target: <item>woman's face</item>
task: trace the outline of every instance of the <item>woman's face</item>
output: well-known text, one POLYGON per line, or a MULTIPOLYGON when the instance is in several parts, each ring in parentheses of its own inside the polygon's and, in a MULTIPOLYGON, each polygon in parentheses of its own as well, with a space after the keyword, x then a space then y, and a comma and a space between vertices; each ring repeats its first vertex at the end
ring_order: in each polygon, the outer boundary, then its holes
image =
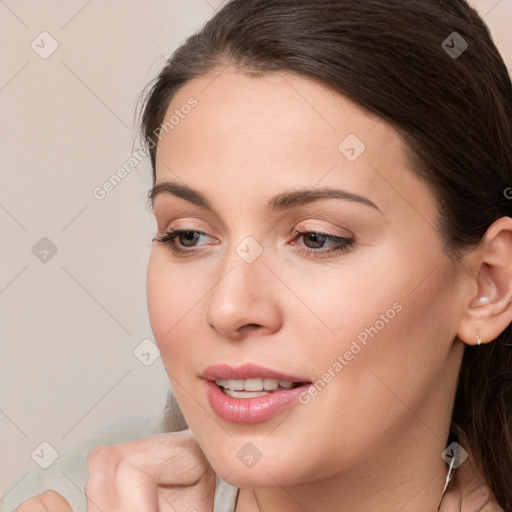
POLYGON ((188 423, 217 474, 237 486, 283 486, 313 481, 350 471, 353 476, 398 460, 413 450, 423 464, 432 452, 440 463, 462 349, 456 338, 460 295, 453 263, 444 255, 436 225, 436 205, 429 188, 410 171, 401 137, 387 124, 372 117, 329 88, 293 73, 276 73, 254 78, 229 69, 193 80, 180 89, 167 110, 165 121, 173 117, 157 148, 154 208, 159 236, 177 228, 186 232, 171 239, 178 253, 167 243, 154 240, 148 270, 148 306, 152 328, 171 382, 188 423))

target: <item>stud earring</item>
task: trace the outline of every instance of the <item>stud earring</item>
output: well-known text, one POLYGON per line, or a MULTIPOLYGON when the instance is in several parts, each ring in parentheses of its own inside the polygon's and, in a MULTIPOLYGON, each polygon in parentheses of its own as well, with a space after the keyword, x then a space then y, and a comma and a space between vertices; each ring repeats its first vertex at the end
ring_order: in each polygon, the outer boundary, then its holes
POLYGON ((488 297, 481 297, 476 301, 476 305, 478 306, 482 305, 487 304, 491 301, 490 300, 488 297))
POLYGON ((480 335, 477 335, 477 345, 480 346, 482 345, 482 341, 480 335))

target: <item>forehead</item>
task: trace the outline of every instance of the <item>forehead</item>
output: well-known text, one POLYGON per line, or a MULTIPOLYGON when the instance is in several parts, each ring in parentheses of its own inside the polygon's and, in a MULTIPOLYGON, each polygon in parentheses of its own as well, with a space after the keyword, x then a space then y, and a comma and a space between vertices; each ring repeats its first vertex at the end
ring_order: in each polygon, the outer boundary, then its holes
POLYGON ((253 77, 227 68, 191 80, 178 91, 168 108, 163 122, 174 115, 180 119, 162 138, 158 145, 156 162, 157 182, 181 176, 195 187, 224 185, 233 190, 243 182, 250 183, 254 193, 261 189, 297 186, 312 187, 319 183, 326 186, 343 184, 358 191, 375 190, 381 202, 388 203, 412 194, 417 196, 414 200, 417 206, 432 214, 432 198, 424 183, 410 171, 405 142, 392 127, 329 87, 309 78, 291 72, 275 72, 253 77), (193 109, 184 108, 192 97, 197 104, 193 109))
MULTIPOLYGON (((169 105, 165 120, 180 112, 192 96, 197 102, 197 106, 173 128, 174 141, 178 145, 180 134, 189 135, 188 131, 192 131, 201 136, 202 148, 206 149, 213 140, 218 153, 222 147, 217 145, 224 135, 248 138, 251 143, 237 149, 248 151, 251 147, 259 154, 262 147, 282 150, 289 148, 295 152, 299 151, 302 144, 308 141, 318 143, 323 140, 325 148, 336 158, 340 155, 338 146, 344 136, 353 133, 364 139, 378 123, 378 119, 327 86, 304 76, 288 72, 274 72, 255 77, 228 69, 193 79, 179 90, 169 105)), ((372 136, 374 143, 387 136, 387 143, 393 142, 398 145, 401 141, 397 134, 388 129, 373 131, 372 136)), ((303 147, 303 153, 308 154, 307 147, 303 147)))

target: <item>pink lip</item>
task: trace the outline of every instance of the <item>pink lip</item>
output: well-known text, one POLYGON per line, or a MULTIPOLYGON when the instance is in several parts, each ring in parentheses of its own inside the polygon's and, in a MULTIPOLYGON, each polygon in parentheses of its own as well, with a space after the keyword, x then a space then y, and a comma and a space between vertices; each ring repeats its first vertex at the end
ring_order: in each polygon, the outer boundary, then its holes
POLYGON ((239 424, 253 424, 267 421, 278 414, 287 407, 297 402, 298 396, 312 384, 307 379, 295 377, 249 363, 236 368, 225 365, 216 365, 205 370, 202 375, 209 403, 214 413, 227 422, 239 424), (269 378, 294 382, 301 382, 305 384, 292 389, 273 392, 267 395, 253 398, 233 398, 223 393, 213 379, 248 379, 250 378, 269 378))
POLYGON ((246 363, 238 367, 234 367, 224 364, 215 365, 208 368, 202 373, 201 377, 206 380, 225 379, 239 379, 262 378, 268 378, 294 382, 310 382, 309 379, 300 377, 292 376, 267 368, 251 363, 246 363))

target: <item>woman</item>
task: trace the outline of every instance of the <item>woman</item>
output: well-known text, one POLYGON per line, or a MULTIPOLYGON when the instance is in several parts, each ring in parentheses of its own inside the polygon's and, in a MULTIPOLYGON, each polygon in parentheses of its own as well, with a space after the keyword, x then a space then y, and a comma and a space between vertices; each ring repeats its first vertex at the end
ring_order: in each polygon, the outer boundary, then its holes
POLYGON ((512 194, 512 89, 508 72, 481 19, 463 0, 232 0, 176 51, 147 92, 142 113, 142 131, 153 163, 154 185, 148 196, 158 225, 148 269, 148 306, 152 328, 178 402, 192 434, 185 432, 92 452, 88 510, 124 510, 160 506, 159 510, 211 510, 214 498, 218 510, 269 511, 512 511, 512 307, 512 194), (175 457, 189 461, 181 474, 175 457), (219 479, 215 498, 211 467, 219 479), (220 492, 234 491, 221 506, 220 492))

